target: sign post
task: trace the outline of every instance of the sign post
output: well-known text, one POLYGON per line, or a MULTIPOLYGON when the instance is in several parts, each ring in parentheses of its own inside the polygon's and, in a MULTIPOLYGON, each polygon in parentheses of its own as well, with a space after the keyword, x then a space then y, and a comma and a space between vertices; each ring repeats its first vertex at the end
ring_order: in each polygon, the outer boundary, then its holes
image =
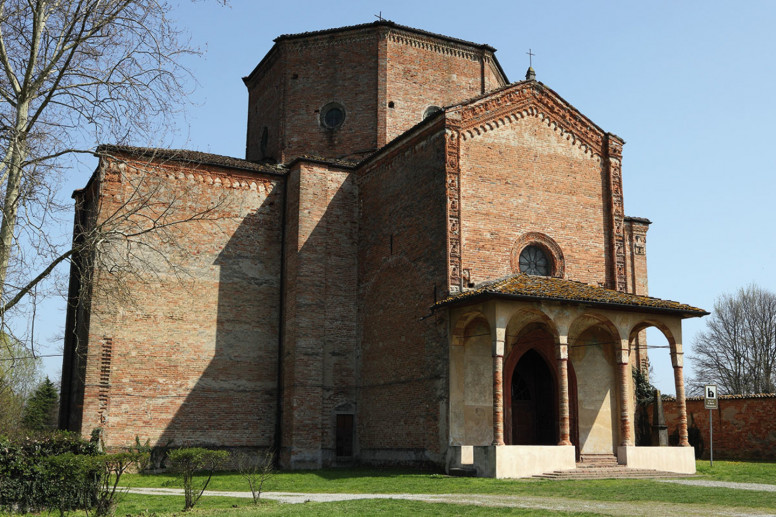
POLYGON ((713 466, 713 443, 712 410, 718 409, 718 394, 716 385, 705 385, 704 390, 704 407, 709 410, 709 428, 710 450, 710 467, 713 466))

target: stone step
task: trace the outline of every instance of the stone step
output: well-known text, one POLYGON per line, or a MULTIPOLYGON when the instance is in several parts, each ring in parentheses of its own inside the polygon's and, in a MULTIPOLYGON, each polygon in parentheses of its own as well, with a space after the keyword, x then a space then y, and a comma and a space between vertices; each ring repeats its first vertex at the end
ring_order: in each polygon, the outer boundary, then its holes
POLYGON ((580 460, 577 464, 577 468, 584 468, 604 466, 609 467, 614 467, 618 466, 617 457, 613 454, 582 454, 580 460))
POLYGON ((599 468, 564 470, 556 471, 534 476, 535 478, 544 479, 568 480, 579 479, 596 479, 619 478, 648 478, 671 477, 686 477, 692 475, 668 472, 648 469, 634 469, 621 466, 612 468, 599 468))
POLYGON ((455 467, 449 468, 448 475, 456 477, 476 477, 477 473, 475 468, 471 467, 455 467))

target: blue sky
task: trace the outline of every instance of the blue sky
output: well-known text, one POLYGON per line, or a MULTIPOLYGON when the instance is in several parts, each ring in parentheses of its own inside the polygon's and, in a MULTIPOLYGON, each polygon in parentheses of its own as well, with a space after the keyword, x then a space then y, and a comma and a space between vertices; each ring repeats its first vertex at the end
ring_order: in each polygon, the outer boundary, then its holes
MULTIPOLYGON (((177 122, 178 133, 153 144, 244 157, 247 95, 242 80, 271 47, 277 35, 371 22, 377 13, 397 23, 496 47, 498 59, 511 81, 522 80, 528 65, 527 49, 532 48, 537 77, 606 130, 625 138, 623 166, 625 214, 653 220, 647 240, 650 295, 712 309, 716 297, 752 282, 776 292, 776 271, 771 266, 776 247, 772 222, 776 166, 773 123, 776 119, 776 106, 772 93, 776 79, 776 1, 727 2, 707 1, 638 2, 560 1, 423 2, 417 1, 265 1, 233 0, 230 7, 183 0, 170 14, 205 54, 187 61, 198 82, 186 115, 177 122)), ((57 353, 64 324, 64 303, 51 301, 39 311, 36 329, 43 352, 57 353)), ((650 353, 655 369, 654 381, 665 392, 674 393, 668 350, 656 349, 650 353)), ((65 181, 63 197, 85 184, 97 161, 87 161, 65 181)), ((692 365, 691 343, 704 322, 693 318, 683 324, 687 367, 692 365)), ((62 358, 45 359, 46 373, 57 378, 62 358)), ((650 345, 666 345, 664 338, 652 335, 650 345)))

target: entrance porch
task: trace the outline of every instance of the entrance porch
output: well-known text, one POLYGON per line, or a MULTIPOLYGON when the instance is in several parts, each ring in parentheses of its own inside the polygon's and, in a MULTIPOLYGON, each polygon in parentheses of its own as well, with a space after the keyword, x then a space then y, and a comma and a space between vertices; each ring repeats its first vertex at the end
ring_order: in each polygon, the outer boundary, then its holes
POLYGON ((635 469, 650 469, 687 474, 695 472, 694 453, 687 440, 681 336, 681 319, 703 315, 705 311, 677 303, 609 290, 559 279, 518 275, 474 291, 466 292, 439 303, 451 307, 450 359, 448 469, 472 468, 478 476, 504 478, 532 476, 552 471, 574 469, 578 460, 585 455, 614 455, 618 464, 635 469), (636 447, 634 440, 635 395, 631 369, 646 364, 646 348, 642 331, 651 325, 659 329, 668 341, 674 373, 677 403, 681 412, 678 447, 636 447), (552 298, 533 293, 553 292, 552 298))

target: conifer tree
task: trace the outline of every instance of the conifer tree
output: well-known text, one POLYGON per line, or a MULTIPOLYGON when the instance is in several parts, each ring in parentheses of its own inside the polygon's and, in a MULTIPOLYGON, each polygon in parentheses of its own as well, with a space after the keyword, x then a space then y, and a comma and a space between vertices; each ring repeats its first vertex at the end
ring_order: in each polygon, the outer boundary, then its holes
POLYGON ((56 387, 47 376, 32 394, 25 407, 22 421, 23 425, 27 430, 34 431, 43 431, 56 429, 57 423, 57 410, 59 395, 56 387))

